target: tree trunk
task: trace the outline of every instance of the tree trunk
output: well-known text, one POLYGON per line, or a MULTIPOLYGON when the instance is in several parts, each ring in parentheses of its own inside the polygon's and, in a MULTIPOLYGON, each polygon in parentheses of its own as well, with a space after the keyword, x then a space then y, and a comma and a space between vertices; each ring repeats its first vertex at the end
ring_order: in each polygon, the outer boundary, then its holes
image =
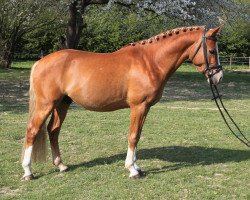
POLYGON ((13 52, 11 50, 7 49, 6 49, 1 52, 0 53, 0 68, 7 69, 9 69, 11 66, 13 56, 13 52))
POLYGON ((74 1, 70 4, 69 9, 69 13, 67 26, 66 41, 66 48, 75 49, 77 49, 82 31, 84 27, 83 19, 82 15, 87 5, 88 4, 84 4, 84 1, 80 4, 81 10, 78 10, 79 4, 78 6, 78 1, 74 1))
POLYGON ((15 47, 18 42, 19 41, 21 36, 22 36, 19 31, 19 26, 18 26, 11 32, 11 36, 7 39, 4 41, 2 41, 2 49, 0 49, 0 68, 4 68, 6 69, 11 68, 11 65, 15 50, 15 47))

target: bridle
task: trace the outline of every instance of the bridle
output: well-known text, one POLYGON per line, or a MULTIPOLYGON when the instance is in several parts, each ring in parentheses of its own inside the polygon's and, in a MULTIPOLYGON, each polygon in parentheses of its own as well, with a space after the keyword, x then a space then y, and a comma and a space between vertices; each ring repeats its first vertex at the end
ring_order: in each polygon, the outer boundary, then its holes
POLYGON ((219 73, 222 69, 222 65, 220 64, 219 53, 217 42, 217 41, 216 37, 212 36, 208 36, 206 35, 207 31, 206 27, 204 30, 203 36, 201 41, 196 49, 194 54, 190 60, 193 61, 193 60, 197 54, 201 47, 202 45, 203 47, 203 51, 204 59, 206 67, 203 71, 202 73, 205 74, 208 72, 208 78, 211 79, 215 74, 219 73), (215 51, 217 62, 217 64, 215 65, 210 65, 208 61, 208 54, 206 41, 208 40, 212 40, 216 42, 216 47, 215 51))
POLYGON ((202 71, 203 74, 208 73, 209 83, 210 81, 210 87, 213 95, 213 99, 211 100, 214 100, 223 119, 225 123, 233 135, 243 143, 247 146, 250 147, 250 141, 243 133, 239 127, 233 119, 224 105, 221 98, 222 95, 220 95, 216 85, 211 80, 214 75, 218 73, 222 70, 222 65, 220 64, 218 46, 216 37, 210 37, 206 35, 207 31, 205 27, 202 39, 195 51, 194 55, 192 56, 191 61, 194 59, 201 47, 202 45, 203 47, 204 57, 206 68, 202 71), (211 66, 208 61, 208 54, 206 41, 208 40, 212 40, 216 42, 216 47, 215 51, 217 63, 216 65, 211 66), (229 120, 232 123, 231 126, 226 117, 227 116, 229 120), (233 125, 236 130, 233 130, 233 125), (224 109, 225 115, 223 112, 224 109), (219 103, 218 101, 219 98, 219 103), (223 109, 220 108, 222 107, 223 109))

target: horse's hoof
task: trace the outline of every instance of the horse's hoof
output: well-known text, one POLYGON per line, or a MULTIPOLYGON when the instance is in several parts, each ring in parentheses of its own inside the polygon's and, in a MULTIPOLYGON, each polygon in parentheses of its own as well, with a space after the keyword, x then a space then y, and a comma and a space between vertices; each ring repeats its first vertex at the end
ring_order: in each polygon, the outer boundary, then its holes
POLYGON ((133 176, 130 176, 131 179, 139 179, 143 178, 142 174, 141 176, 140 173, 137 174, 133 176))
POLYGON ((129 178, 130 177, 132 179, 139 179, 143 178, 143 173, 140 169, 136 171, 138 173, 130 174, 129 178))
POLYGON ((144 174, 143 173, 141 169, 140 169, 138 170, 137 170, 140 176, 143 177, 144 174))
POLYGON ((69 171, 69 167, 64 165, 63 165, 59 166, 59 168, 61 173, 69 171))
POLYGON ((22 177, 22 181, 29 181, 35 179, 32 173, 31 175, 25 176, 22 177))

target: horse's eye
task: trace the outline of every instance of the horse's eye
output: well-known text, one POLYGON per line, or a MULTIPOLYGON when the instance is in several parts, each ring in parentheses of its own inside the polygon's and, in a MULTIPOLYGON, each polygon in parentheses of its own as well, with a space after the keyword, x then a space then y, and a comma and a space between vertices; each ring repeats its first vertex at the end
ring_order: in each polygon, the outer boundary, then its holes
POLYGON ((215 50, 209 50, 209 53, 214 54, 215 54, 215 50))

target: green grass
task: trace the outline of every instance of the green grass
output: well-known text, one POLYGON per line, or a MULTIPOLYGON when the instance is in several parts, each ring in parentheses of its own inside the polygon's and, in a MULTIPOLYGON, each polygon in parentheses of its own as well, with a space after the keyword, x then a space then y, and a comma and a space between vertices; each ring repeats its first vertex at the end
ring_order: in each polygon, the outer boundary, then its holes
POLYGON ((13 62, 12 64, 12 68, 10 69, 1 69, 0 67, 0 80, 3 81, 11 81, 9 80, 15 81, 19 81, 28 80, 29 74, 30 74, 30 70, 33 65, 36 62, 34 61, 21 61, 17 62, 13 62))
POLYGON ((236 65, 234 64, 230 66, 229 65, 223 66, 224 69, 229 71, 232 70, 248 69, 249 69, 249 66, 245 65, 241 64, 243 65, 236 65))
MULTIPOLYGON (((33 164, 33 172, 38 179, 28 182, 19 181, 23 172, 19 158, 24 136, 27 120, 27 95, 29 70, 23 68, 28 68, 33 64, 29 63, 22 67, 17 63, 16 68, 9 71, 0 70, 0 111, 0 199, 191 199, 250 199, 250 150, 242 144, 230 134, 211 100, 211 93, 204 77, 196 72, 193 67, 185 66, 181 67, 167 83, 162 100, 151 109, 145 124, 138 152, 139 164, 145 172, 145 178, 140 180, 130 180, 124 166, 127 144, 127 135, 129 123, 129 110, 123 110, 107 113, 90 112, 73 105, 70 110, 61 131, 60 142, 63 160, 69 165, 71 170, 61 175, 52 165, 50 156, 47 163, 33 164)), ((249 138, 250 128, 249 124, 250 112, 250 74, 237 74, 229 71, 225 73, 224 81, 219 87, 224 96, 225 103, 232 115, 249 138)))
POLYGON ((15 69, 30 69, 31 67, 36 61, 13 61, 12 66, 11 67, 15 69))

